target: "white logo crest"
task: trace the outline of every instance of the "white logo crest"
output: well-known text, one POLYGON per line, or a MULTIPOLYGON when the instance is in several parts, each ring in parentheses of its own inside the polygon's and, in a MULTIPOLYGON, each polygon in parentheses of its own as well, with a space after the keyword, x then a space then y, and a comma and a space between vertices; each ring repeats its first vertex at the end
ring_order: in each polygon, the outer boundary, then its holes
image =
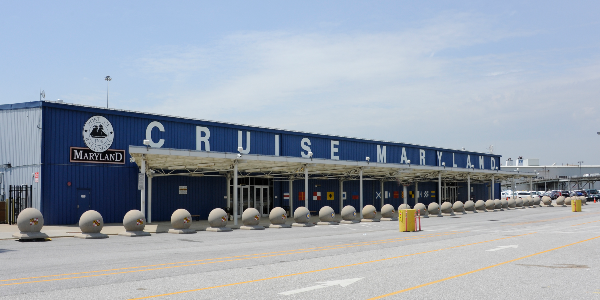
POLYGON ((95 152, 104 152, 109 149, 112 144, 114 137, 114 131, 112 126, 110 122, 105 118, 101 116, 94 116, 89 119, 85 124, 83 130, 83 137, 84 141, 88 148, 95 152))

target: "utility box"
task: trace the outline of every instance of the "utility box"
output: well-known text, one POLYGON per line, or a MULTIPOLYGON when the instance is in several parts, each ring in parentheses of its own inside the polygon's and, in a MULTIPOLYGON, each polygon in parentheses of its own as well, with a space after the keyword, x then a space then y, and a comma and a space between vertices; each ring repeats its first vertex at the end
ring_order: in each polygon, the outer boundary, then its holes
POLYGON ((412 209, 403 209, 399 210, 399 231, 402 232, 412 232, 416 231, 416 224, 415 220, 416 210, 412 209))
POLYGON ((575 200, 572 200, 571 203, 572 208, 572 212, 581 212, 581 202, 583 202, 579 199, 575 200))

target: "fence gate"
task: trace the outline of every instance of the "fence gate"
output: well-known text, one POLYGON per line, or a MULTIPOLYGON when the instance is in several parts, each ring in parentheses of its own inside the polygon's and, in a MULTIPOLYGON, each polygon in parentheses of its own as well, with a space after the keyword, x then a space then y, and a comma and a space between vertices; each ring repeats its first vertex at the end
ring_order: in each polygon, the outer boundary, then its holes
POLYGON ((12 225, 12 224, 16 224, 19 213, 23 210, 27 208, 32 207, 32 185, 12 186, 12 184, 9 188, 9 196, 7 200, 8 204, 7 212, 8 216, 8 223, 12 225))

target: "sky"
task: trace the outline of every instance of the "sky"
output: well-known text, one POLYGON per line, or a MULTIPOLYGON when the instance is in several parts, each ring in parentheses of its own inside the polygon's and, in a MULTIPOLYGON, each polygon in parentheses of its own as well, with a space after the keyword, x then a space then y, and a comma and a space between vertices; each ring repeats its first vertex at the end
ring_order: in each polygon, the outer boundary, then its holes
POLYGON ((107 92, 105 77, 110 74, 109 107, 113 108, 301 131, 485 152, 493 145, 493 152, 507 158, 539 158, 541 164, 600 164, 600 32, 600 1, 344 1, 3 1, 0 17, 0 104, 39 101, 39 90, 44 89, 47 101, 60 99, 70 103, 105 107, 107 92))

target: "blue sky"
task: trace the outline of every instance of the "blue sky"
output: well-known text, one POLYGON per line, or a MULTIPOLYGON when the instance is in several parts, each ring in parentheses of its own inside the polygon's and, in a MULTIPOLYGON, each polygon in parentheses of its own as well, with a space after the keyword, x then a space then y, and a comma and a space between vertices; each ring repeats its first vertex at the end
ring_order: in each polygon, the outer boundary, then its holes
POLYGON ((571 163, 600 164, 600 107, 600 26, 598 1, 429 1, 254 1, 180 1, 26 2, 4 1, 0 13, 0 104, 39 100, 39 89, 45 89, 47 100, 62 99, 67 102, 98 106, 106 106, 106 75, 110 75, 110 107, 124 109, 296 130, 481 151, 494 144, 494 152, 509 157, 539 158, 542 164, 571 163))

